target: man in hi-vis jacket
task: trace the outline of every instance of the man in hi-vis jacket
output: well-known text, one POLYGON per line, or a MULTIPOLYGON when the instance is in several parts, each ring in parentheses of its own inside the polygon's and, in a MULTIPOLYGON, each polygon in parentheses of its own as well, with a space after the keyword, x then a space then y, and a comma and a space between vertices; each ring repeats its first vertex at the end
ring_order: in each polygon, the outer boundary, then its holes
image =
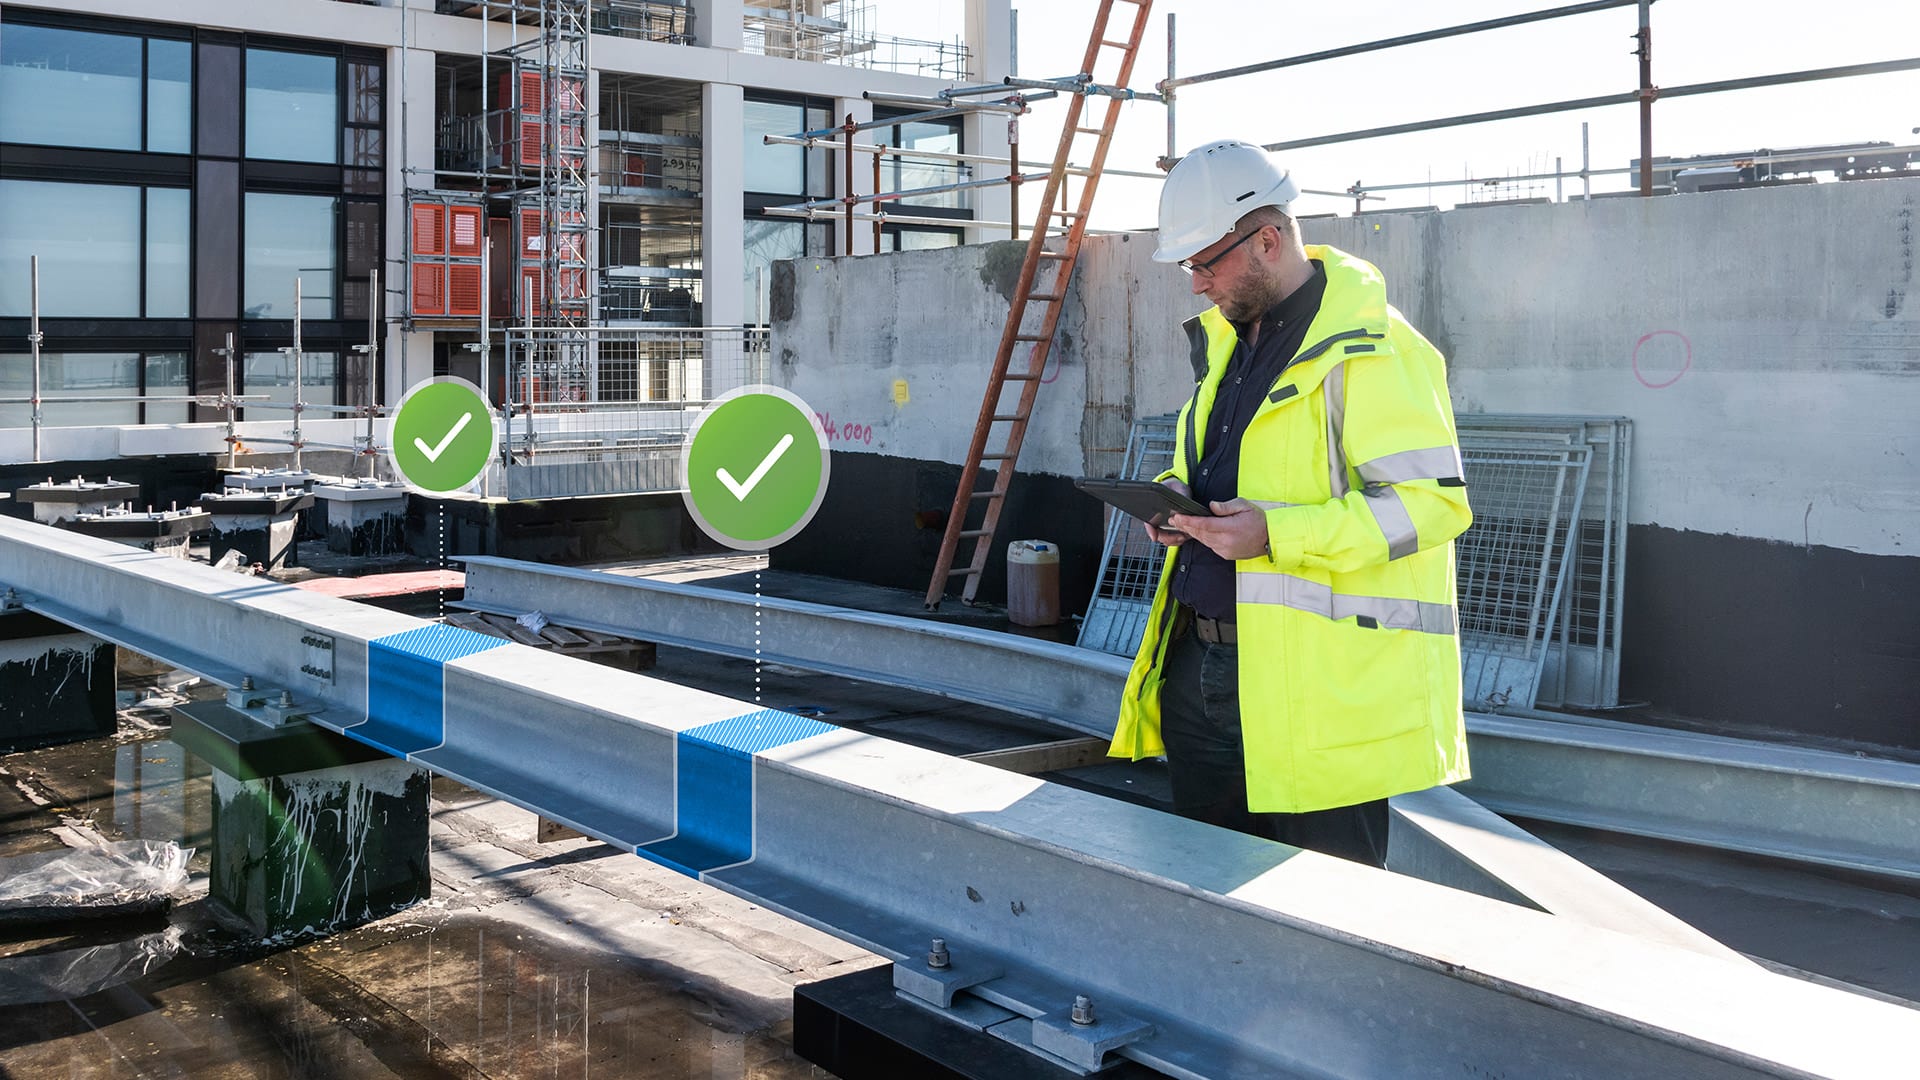
POLYGON ((1387 851, 1388 796, 1467 778, 1452 542, 1471 522, 1442 356, 1389 302, 1377 268, 1332 247, 1304 246, 1289 210, 1299 187, 1261 148, 1228 140, 1197 148, 1172 167, 1161 194, 1156 261, 1178 263, 1213 306, 1186 323, 1197 386, 1179 416, 1173 465, 1161 480, 1207 504, 1215 516, 1176 515, 1149 535, 1168 548, 1147 628, 1129 677, 1110 754, 1121 757, 1167 756, 1176 811, 1184 816, 1380 867, 1387 851))

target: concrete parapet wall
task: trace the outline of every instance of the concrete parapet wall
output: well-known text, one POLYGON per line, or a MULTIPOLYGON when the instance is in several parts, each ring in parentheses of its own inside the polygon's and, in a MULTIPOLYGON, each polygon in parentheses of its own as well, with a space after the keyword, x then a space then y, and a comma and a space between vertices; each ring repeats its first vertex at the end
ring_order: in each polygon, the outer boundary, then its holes
MULTIPOLYGON (((1896 601, 1920 585, 1920 332, 1914 265, 1920 181, 1875 180, 1678 196, 1306 220, 1304 237, 1364 256, 1383 270, 1393 302, 1447 354, 1456 411, 1621 414, 1634 420, 1624 694, 1728 729, 1818 735, 1920 749, 1898 706, 1920 682, 1920 617, 1896 601), (1794 572, 1793 554, 1819 557, 1820 574, 1794 572)), ((1022 248, 1001 244, 867 258, 801 260, 776 271, 773 380, 798 392, 836 428, 835 451, 951 466, 964 459, 1022 248)), ((1177 268, 1152 263, 1150 234, 1088 239, 1020 462, 1020 472, 1068 476, 1117 472, 1130 421, 1177 409, 1193 385, 1178 324, 1204 306, 1177 268)), ((923 588, 930 557, 914 579, 887 583, 923 588)), ((1086 535, 1077 518, 1062 533, 1086 535)))

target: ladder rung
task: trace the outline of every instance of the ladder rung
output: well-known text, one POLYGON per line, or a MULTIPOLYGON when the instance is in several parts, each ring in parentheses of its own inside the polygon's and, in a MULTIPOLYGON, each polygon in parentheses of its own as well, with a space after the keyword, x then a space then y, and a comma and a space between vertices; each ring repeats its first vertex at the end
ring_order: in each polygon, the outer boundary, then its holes
POLYGON ((990 490, 972 492, 970 499, 997 498, 1001 496, 999 492, 989 489, 990 490))
POLYGON ((991 530, 980 529, 974 530, 964 530, 957 534, 959 539, 976 538, 991 535, 991 530))
POLYGON ((1028 297, 1029 301, 1036 300, 1050 302, 1060 300, 1064 298, 1062 294, 1052 294, 1030 293, 1028 297))
POLYGON ((953 568, 948 570, 947 575, 949 577, 962 576, 966 577, 975 576, 982 572, 969 566, 970 567, 953 568))
POLYGON ((1009 415, 995 415, 991 417, 991 421, 1021 421, 1027 418, 1021 414, 1011 414, 1009 415))
POLYGON ((1119 48, 1130 48, 1132 43, 1124 41, 1117 41, 1109 39, 1102 39, 1102 44, 1108 46, 1119 48))
POLYGON ((1038 342, 1050 341, 1050 337, 1046 335, 1015 335, 1014 341, 1038 342))
POLYGON ((1105 128, 1078 126, 1074 130, 1079 133, 1104 134, 1105 128))
POLYGON ((1009 372, 1002 377, 1004 381, 1030 381, 1038 378, 1039 376, 1035 374, 1019 374, 1009 372))
POLYGON ((1090 176, 1094 175, 1094 171, 1090 168, 1069 166, 1063 170, 1067 175, 1086 176, 1090 176))
POLYGON ((1061 252, 1056 252, 1043 250, 1039 253, 1039 257, 1043 259, 1066 260, 1071 257, 1067 253, 1061 252))

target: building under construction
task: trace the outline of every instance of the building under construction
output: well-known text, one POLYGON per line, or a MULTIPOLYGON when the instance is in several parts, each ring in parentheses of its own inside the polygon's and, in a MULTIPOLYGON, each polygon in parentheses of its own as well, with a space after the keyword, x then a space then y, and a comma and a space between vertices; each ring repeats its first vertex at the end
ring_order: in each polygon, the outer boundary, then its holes
MULTIPOLYGON (((1249 69, 1160 77, 1134 62, 1163 24, 1149 0, 1089 0, 1078 70, 1015 74, 1008 0, 967 0, 961 41, 888 36, 885 5, 797 0, 200 0, 159 12, 104 0, 0 8, 0 821, 0 1075, 952 1077, 1900 1076, 1920 1031, 1920 584, 1913 239, 1920 147, 1884 143, 1655 155, 1656 99, 1920 68, 1912 58, 1653 89, 1651 3, 1601 0, 1273 60, 1282 67, 1601 11, 1638 35, 1640 87, 1500 115, 1639 105, 1643 153, 1623 167, 1554 171, 1557 194, 1408 210, 1372 206, 1393 184, 1335 191, 1355 212, 1300 218, 1303 235, 1377 265, 1395 304, 1445 354, 1474 526, 1454 543, 1471 781, 1393 798, 1389 867, 1381 871, 1175 817, 1163 762, 1108 758, 1118 699, 1154 593, 1162 551, 1072 481, 1162 475, 1193 380, 1181 324, 1198 303, 1147 234, 1090 231, 1102 178, 1155 166, 1111 156, 1116 128, 1164 108, 1172 164, 1182 89, 1249 69), (819 489, 793 528, 762 544, 723 538, 689 480, 700 427, 748 387, 794 402, 822 451, 819 489), (483 404, 417 439, 398 408, 457 379, 483 404), (470 475, 436 488, 425 468, 458 458, 463 430, 481 440, 470 475), (1059 141, 1018 143, 1021 119, 1046 109, 1059 141), (1609 172, 1636 188, 1616 199, 1587 190, 1609 172)), ((745 481, 720 477, 742 502, 792 438, 745 481)))

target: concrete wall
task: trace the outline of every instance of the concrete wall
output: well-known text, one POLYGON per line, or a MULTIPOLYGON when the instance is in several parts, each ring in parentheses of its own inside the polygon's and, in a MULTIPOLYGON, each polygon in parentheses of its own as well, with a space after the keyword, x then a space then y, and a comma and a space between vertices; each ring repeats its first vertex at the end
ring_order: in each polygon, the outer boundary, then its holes
MULTIPOLYGON (((1305 237, 1362 255, 1383 269, 1393 301, 1448 354, 1456 410, 1620 414, 1635 420, 1623 695, 1730 730, 1808 734, 1920 749, 1911 703, 1920 675, 1920 320, 1912 296, 1919 181, 1883 180, 1690 195, 1305 221, 1305 237)), ((835 450, 896 459, 903 471, 963 459, 1020 251, 1000 246, 799 264, 775 322, 776 377, 834 420, 872 426, 872 441, 837 439, 835 450), (895 379, 908 383, 905 405, 889 397, 895 379)), ((1090 239, 1064 316, 1053 382, 1043 388, 1020 471, 1064 476, 1115 471, 1130 420, 1176 409, 1192 386, 1177 323, 1201 307, 1179 270, 1151 263, 1149 236, 1090 239)), ((1055 508, 1066 534, 1084 535, 1084 507, 1069 501, 1055 508)), ((895 584, 924 586, 930 558, 895 584)))

